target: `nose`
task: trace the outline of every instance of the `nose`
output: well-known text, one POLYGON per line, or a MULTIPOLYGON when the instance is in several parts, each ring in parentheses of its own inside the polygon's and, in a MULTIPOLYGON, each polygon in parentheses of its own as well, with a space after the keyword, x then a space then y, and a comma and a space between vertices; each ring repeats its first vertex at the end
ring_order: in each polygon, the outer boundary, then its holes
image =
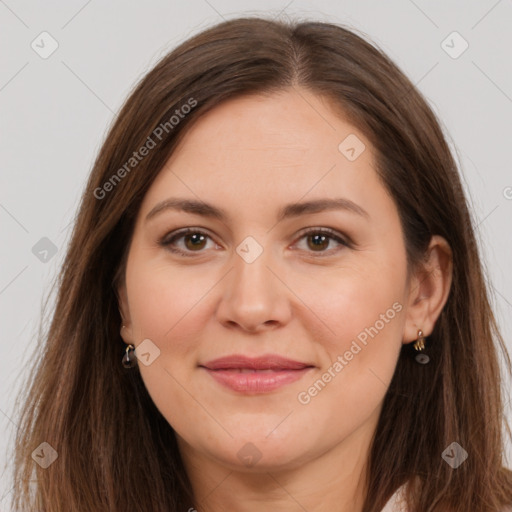
POLYGON ((249 332, 256 332, 274 329, 287 323, 291 315, 291 306, 289 298, 290 291, 278 269, 278 265, 272 260, 270 251, 264 250, 259 257, 250 263, 246 261, 234 251, 233 258, 233 267, 226 277, 222 282, 222 295, 216 312, 218 321, 228 328, 236 328, 249 332))

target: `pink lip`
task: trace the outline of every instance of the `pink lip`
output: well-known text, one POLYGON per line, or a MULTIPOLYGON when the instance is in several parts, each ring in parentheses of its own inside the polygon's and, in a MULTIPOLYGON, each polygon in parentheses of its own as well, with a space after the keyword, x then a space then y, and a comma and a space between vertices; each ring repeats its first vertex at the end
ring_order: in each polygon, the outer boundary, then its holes
POLYGON ((256 358, 251 358, 241 355, 234 355, 213 360, 201 365, 219 383, 235 391, 245 393, 262 393, 269 392, 299 379, 312 368, 312 365, 284 358, 277 355, 269 355, 256 358))

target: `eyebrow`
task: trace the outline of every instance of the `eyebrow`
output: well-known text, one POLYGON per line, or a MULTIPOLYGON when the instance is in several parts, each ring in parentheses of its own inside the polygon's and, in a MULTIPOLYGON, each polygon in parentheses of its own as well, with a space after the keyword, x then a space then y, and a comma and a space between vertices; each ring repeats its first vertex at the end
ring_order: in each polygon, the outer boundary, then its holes
MULTIPOLYGON (((345 198, 323 198, 315 200, 304 202, 291 203, 281 208, 278 213, 277 217, 278 221, 302 215, 318 213, 323 211, 332 210, 343 210, 357 214, 367 219, 371 218, 367 211, 357 204, 350 200, 345 198)), ((198 201, 189 199, 169 198, 159 203, 150 211, 146 217, 146 222, 160 213, 166 210, 170 210, 181 211, 219 220, 226 223, 229 218, 228 213, 223 209, 202 201, 198 201)))

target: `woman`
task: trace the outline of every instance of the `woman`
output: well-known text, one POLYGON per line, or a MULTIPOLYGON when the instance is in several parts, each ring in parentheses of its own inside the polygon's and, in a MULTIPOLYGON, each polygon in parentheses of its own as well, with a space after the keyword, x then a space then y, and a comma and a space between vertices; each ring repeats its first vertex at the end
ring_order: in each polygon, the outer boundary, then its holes
POLYGON ((503 350, 510 371, 510 361, 492 313, 471 219, 458 172, 435 116, 417 89, 382 52, 346 28, 324 23, 286 23, 254 18, 226 21, 195 36, 167 55, 137 86, 116 118, 96 161, 84 193, 60 281, 57 305, 21 414, 15 456, 15 510, 118 511, 330 510, 343 511, 502 511, 512 503, 512 473, 503 466, 503 414, 497 346, 503 350), (29 480, 37 479, 33 501, 29 501, 29 480))

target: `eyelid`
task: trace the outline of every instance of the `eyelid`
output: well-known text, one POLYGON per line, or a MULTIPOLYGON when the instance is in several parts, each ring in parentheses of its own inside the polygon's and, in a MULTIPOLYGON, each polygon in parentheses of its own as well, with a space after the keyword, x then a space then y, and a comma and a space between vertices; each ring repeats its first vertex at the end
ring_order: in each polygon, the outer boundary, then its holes
MULTIPOLYGON (((313 227, 306 227, 297 234, 297 240, 294 244, 299 241, 307 235, 312 234, 324 234, 342 246, 351 248, 353 244, 349 237, 332 228, 326 227, 313 227)), ((339 252, 340 248, 335 248, 325 251, 306 251, 308 256, 319 257, 327 257, 335 253, 339 252)))
POLYGON ((200 255, 204 251, 197 251, 197 254, 194 254, 194 251, 184 251, 180 249, 175 248, 171 248, 171 244, 177 240, 189 234, 198 234, 205 235, 218 245, 208 231, 203 228, 188 227, 175 230, 167 233, 163 236, 157 240, 158 245, 162 246, 171 252, 177 254, 185 256, 196 256, 200 255))
MULTIPOLYGON (((208 231, 203 228, 188 227, 175 230, 167 233, 162 237, 158 239, 157 243, 172 252, 185 256, 198 256, 205 251, 198 251, 194 254, 196 251, 185 251, 175 248, 171 249, 171 243, 189 234, 200 234, 209 238, 217 245, 219 245, 208 231)), ((348 247, 352 247, 353 243, 349 237, 332 228, 326 227, 319 227, 312 226, 301 229, 297 234, 295 244, 309 234, 324 234, 342 246, 348 247)), ((334 248, 326 251, 305 251, 310 255, 314 257, 325 257, 331 255, 333 251, 338 253, 339 249, 334 248)))

